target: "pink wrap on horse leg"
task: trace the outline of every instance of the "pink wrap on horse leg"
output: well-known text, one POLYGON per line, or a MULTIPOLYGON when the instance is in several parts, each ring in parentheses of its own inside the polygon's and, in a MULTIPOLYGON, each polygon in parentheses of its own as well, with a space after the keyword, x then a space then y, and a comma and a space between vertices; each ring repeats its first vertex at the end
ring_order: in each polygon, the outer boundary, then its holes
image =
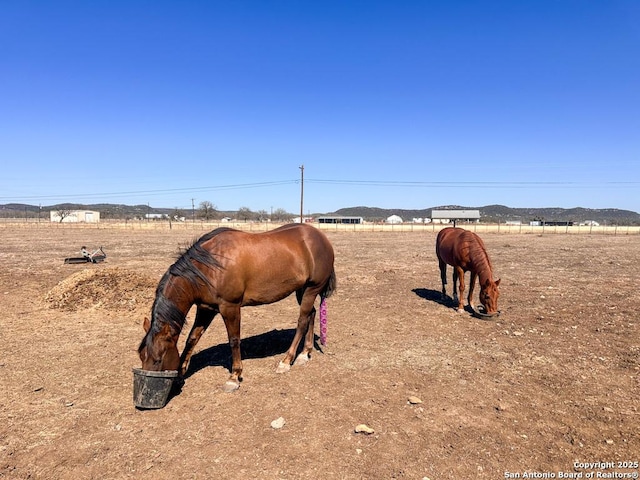
POLYGON ((326 345, 327 335, 327 310, 326 299, 322 298, 320 305, 320 341, 322 345, 326 345))

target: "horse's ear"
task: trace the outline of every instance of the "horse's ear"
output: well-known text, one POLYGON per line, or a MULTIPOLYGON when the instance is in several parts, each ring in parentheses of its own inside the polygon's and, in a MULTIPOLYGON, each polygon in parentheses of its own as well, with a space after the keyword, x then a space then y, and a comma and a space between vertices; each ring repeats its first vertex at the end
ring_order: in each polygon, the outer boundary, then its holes
POLYGON ((141 344, 141 345, 139 349, 139 354, 140 358, 143 363, 147 361, 148 356, 147 347, 141 344))
POLYGON ((171 325, 166 324, 164 325, 163 325, 159 333, 159 334, 168 340, 169 340, 173 341, 178 339, 174 339, 173 331, 172 330, 170 326, 171 325))
POLYGON ((144 318, 143 327, 145 332, 148 332, 150 328, 150 321, 148 317, 146 317, 144 318))
POLYGON ((497 279, 495 282, 496 287, 498 287, 500 283, 501 279, 497 279))

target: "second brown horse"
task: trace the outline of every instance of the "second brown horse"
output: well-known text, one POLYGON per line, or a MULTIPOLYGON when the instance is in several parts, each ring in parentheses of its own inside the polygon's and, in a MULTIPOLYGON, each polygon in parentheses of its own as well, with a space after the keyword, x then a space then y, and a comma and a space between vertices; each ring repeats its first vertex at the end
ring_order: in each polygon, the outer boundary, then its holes
POLYGON ((442 230, 438 233, 436 244, 436 253, 438 258, 442 284, 442 291, 443 299, 446 298, 446 274, 447 264, 453 266, 453 300, 458 303, 457 308, 459 312, 464 311, 463 298, 465 288, 464 275, 466 271, 470 271, 469 293, 467 298, 469 306, 475 311, 473 299, 476 278, 479 278, 480 290, 479 299, 485 310, 484 314, 488 316, 498 315, 498 303, 500 279, 494 281, 492 267, 490 260, 483 242, 479 236, 472 232, 461 228, 450 227, 442 230), (456 285, 459 281, 459 294, 458 296, 456 285))

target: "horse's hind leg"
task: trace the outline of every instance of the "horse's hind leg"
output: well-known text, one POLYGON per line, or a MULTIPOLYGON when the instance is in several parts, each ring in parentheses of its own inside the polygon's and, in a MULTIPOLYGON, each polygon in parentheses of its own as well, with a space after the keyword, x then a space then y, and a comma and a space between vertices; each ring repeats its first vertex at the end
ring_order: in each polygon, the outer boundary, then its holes
POLYGON ((443 301, 446 300, 447 295, 446 292, 446 286, 447 280, 446 276, 447 264, 443 260, 439 259, 439 265, 442 287, 442 297, 441 297, 443 301))
MULTIPOLYGON (((306 328, 306 332, 304 345, 301 353, 297 357, 295 361, 295 365, 303 365, 307 363, 310 359, 313 349, 315 336, 314 335, 314 328, 315 322, 316 310, 312 302, 312 307, 310 312, 308 316, 308 323, 306 328)), ((313 298, 313 302, 315 303, 315 298, 313 298)))
POLYGON ((314 339, 314 326, 316 311, 315 307, 313 307, 308 317, 308 323, 306 328, 306 332, 305 339, 302 351, 300 353, 296 358, 294 365, 304 365, 310 360, 313 349, 314 339))
POLYGON ((453 302, 454 304, 458 302, 458 272, 456 267, 452 267, 453 272, 452 275, 452 285, 453 283, 452 292, 452 296, 453 302))
MULTIPOLYGON (((317 294, 313 294, 312 298, 311 309, 308 315, 308 324, 302 329, 306 328, 305 342, 302 350, 296 359, 295 365, 302 365, 307 363, 313 350, 314 342, 314 329, 316 310, 314 305, 317 294)), ((296 293, 297 300, 302 310, 302 304, 306 289, 299 289, 296 293)))
POLYGON ((180 360, 180 375, 184 376, 187 372, 193 350, 202 335, 210 325, 217 312, 218 311, 204 306, 198 306, 193 326, 187 339, 180 360))
POLYGON ((464 279, 464 270, 460 267, 454 267, 453 281, 454 299, 454 305, 457 301, 458 305, 457 312, 464 312, 464 305, 463 303, 465 286, 464 279), (459 286, 459 292, 456 292, 456 284, 460 285, 459 286))
POLYGON ((308 290, 300 290, 296 292, 297 298, 300 305, 300 313, 295 334, 290 347, 287 351, 284 358, 279 364, 276 371, 278 373, 283 373, 288 371, 296 355, 299 344, 302 338, 306 333, 304 348, 296 360, 295 364, 300 365, 305 364, 310 358, 310 354, 313 348, 313 343, 314 335, 313 328, 316 311, 314 305, 315 299, 318 294, 315 290, 313 292, 308 290))

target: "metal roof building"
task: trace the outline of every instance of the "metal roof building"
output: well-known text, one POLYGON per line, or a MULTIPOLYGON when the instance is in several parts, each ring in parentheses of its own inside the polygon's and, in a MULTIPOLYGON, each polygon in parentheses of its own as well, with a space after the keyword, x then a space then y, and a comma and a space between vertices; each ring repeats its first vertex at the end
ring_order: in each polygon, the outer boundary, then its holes
POLYGON ((363 217, 345 216, 322 216, 317 219, 318 223, 341 224, 363 224, 363 217))
POLYGON ((433 222, 445 220, 449 221, 453 221, 454 225, 459 221, 474 222, 476 223, 479 222, 480 216, 480 210, 432 210, 431 217, 433 222))

